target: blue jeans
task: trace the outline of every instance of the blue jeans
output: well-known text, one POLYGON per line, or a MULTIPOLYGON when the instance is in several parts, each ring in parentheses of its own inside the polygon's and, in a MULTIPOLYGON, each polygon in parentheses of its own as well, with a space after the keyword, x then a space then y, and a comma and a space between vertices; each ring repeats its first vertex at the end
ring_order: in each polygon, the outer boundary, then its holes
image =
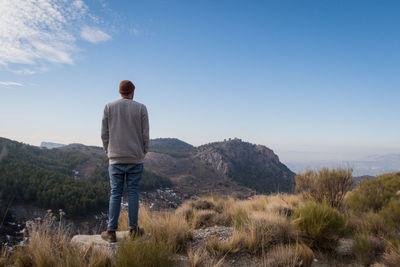
POLYGON ((138 226, 139 195, 139 182, 140 182, 143 170, 143 164, 110 164, 109 169, 111 192, 109 207, 109 213, 108 230, 118 230, 118 221, 120 212, 121 200, 123 194, 124 182, 126 180, 127 187, 128 203, 128 209, 129 227, 134 228, 138 226))

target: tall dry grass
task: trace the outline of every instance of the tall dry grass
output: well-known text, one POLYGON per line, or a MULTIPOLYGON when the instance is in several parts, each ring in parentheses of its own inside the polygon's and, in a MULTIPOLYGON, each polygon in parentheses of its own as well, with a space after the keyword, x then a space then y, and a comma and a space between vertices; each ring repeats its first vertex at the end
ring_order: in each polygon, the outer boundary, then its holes
POLYGON ((204 197, 199 200, 190 200, 185 202, 177 209, 176 213, 182 215, 188 222, 192 229, 200 228, 205 226, 216 225, 233 226, 238 229, 248 220, 251 213, 260 212, 279 214, 285 216, 290 216, 296 208, 302 205, 302 197, 299 195, 277 194, 276 195, 262 196, 256 196, 251 199, 241 200, 236 200, 231 197, 207 196, 204 197))
POLYGON ((279 245, 271 249, 267 254, 266 261, 266 265, 272 267, 296 267, 300 266, 305 267, 311 267, 314 259, 314 254, 310 248, 303 244, 296 244, 294 245, 279 245))
POLYGON ((191 249, 189 249, 187 255, 188 253, 189 263, 190 267, 219 267, 223 266, 225 257, 221 257, 220 259, 214 259, 209 253, 206 248, 202 247, 194 251, 191 249))
MULTIPOLYGON (((187 242, 192 239, 192 233, 190 229, 189 225, 183 216, 174 212, 170 211, 163 211, 151 212, 146 206, 141 206, 139 214, 139 223, 140 227, 143 227, 144 231, 151 234, 152 238, 153 238, 158 242, 164 242, 171 248, 173 252, 178 252, 185 251, 187 242)), ((129 230, 127 223, 124 226, 124 222, 127 222, 127 218, 128 216, 127 212, 122 212, 120 218, 120 223, 119 230, 129 230)))
MULTIPOLYGON (((201 207, 205 207, 207 211, 213 210, 218 215, 222 218, 225 226, 234 226, 234 231, 232 237, 227 241, 221 241, 215 237, 210 238, 206 243, 207 250, 213 255, 219 257, 228 254, 234 254, 240 252, 246 252, 259 255, 276 245, 282 244, 295 243, 297 239, 297 233, 290 221, 290 215, 296 207, 301 206, 301 196, 297 196, 281 194, 266 196, 258 196, 251 199, 241 200, 235 200, 231 198, 224 198, 207 197, 203 198, 201 207), (205 201, 210 203, 206 206, 205 201)), ((204 212, 204 210, 195 209, 198 205, 192 202, 183 205, 178 212, 182 213, 189 220, 196 218, 196 214, 204 212)))
POLYGON ((140 237, 133 240, 123 240, 115 257, 115 266, 120 267, 157 267, 161 266, 166 267, 173 267, 174 265, 173 254, 172 249, 165 242, 158 240, 153 239, 155 238, 140 237))
POLYGON ((396 267, 400 266, 400 247, 389 245, 386 251, 383 256, 384 261, 387 267, 396 267))
POLYGON ((68 267, 93 266, 111 266, 111 260, 105 252, 96 249, 90 248, 83 250, 76 245, 70 242, 70 232, 68 227, 63 224, 62 217, 62 212, 60 212, 60 219, 49 211, 43 219, 38 219, 31 223, 29 229, 29 239, 25 246, 19 247, 16 250, 8 259, 6 265, 19 266, 64 266, 68 267))

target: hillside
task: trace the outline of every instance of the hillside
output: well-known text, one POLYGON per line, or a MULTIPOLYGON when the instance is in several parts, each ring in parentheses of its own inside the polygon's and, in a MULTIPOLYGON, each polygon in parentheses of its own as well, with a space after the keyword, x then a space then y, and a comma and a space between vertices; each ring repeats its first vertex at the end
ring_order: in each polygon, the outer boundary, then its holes
POLYGON ((251 144, 237 139, 226 141, 212 143, 198 147, 193 147, 179 140, 166 138, 167 139, 157 139, 152 144, 157 144, 157 149, 150 147, 150 153, 146 156, 145 163, 146 168, 157 174, 169 177, 172 181, 186 193, 193 194, 200 194, 213 192, 225 194, 236 193, 243 196, 250 194, 254 191, 267 193, 272 192, 282 191, 286 192, 290 191, 294 183, 294 173, 290 171, 287 167, 280 162, 278 156, 273 153, 273 151, 264 146, 251 144), (166 148, 164 153, 160 148, 166 148))
POLYGON ((260 192, 268 193, 273 192, 290 192, 294 184, 294 173, 288 169, 285 165, 280 162, 278 156, 270 149, 264 146, 244 142, 239 139, 232 139, 234 140, 213 143, 199 147, 195 158, 215 168, 218 172, 231 178, 241 184, 247 186, 260 192))
MULTIPOLYGON (((149 191, 160 188, 173 187, 173 191, 169 191, 162 196, 161 190, 146 196, 149 201, 161 198, 169 207, 174 207, 187 198, 197 195, 218 193, 224 195, 232 194, 242 198, 255 194, 255 191, 267 193, 281 191, 290 191, 293 184, 294 173, 281 163, 273 151, 264 146, 250 144, 237 139, 194 147, 180 140, 171 138, 151 140, 150 151, 145 159, 145 171, 140 186, 142 191, 149 191)), ((100 147, 73 144, 51 149, 36 147, 1 138, 0 143, 0 154, 2 159, 0 163, 0 194, 12 197, 14 202, 27 202, 46 208, 62 208, 72 215, 103 209, 107 206, 109 187, 107 166, 108 162, 106 155, 100 147)))
MULTIPOLYGON (((73 144, 60 148, 50 149, 35 147, 0 137, 0 195, 8 203, 27 203, 46 208, 63 209, 70 215, 81 215, 105 209, 108 204, 109 185, 107 167, 107 159, 100 147, 93 147, 77 144, 73 144)), ((144 190, 153 190, 165 186, 170 186, 171 182, 166 178, 147 171, 143 175, 140 187, 144 190)))
POLYGON ((154 152, 159 153, 168 154, 175 157, 183 157, 187 156, 192 152, 193 152, 195 148, 191 145, 178 139, 174 138, 156 138, 158 139, 154 139, 150 140, 150 152, 154 152))

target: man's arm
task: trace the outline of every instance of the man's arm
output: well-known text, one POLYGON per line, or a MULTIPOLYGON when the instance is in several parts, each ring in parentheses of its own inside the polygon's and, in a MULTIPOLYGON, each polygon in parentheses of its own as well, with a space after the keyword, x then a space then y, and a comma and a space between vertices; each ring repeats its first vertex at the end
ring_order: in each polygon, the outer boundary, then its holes
POLYGON ((142 126, 142 131, 143 143, 144 151, 145 155, 148 151, 149 147, 149 125, 148 114, 147 109, 145 105, 143 105, 142 110, 141 122, 142 126))
POLYGON ((101 137, 103 144, 103 148, 106 153, 108 153, 109 135, 108 118, 108 106, 106 105, 104 109, 103 117, 102 120, 101 137))

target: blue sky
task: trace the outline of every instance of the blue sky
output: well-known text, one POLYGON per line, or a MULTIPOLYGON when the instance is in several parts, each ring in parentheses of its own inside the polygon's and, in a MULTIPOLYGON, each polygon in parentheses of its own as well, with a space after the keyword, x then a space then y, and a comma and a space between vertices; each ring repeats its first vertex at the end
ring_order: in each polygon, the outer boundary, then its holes
POLYGON ((338 156, 351 158, 373 154, 400 153, 399 122, 400 102, 400 2, 394 1, 114 1, 44 0, 41 5, 33 1, 20 1, 6 0, 0 11, 3 15, 0 22, 0 136, 36 145, 43 141, 100 145, 100 125, 103 108, 106 103, 118 98, 118 83, 124 79, 131 79, 136 85, 135 99, 147 105, 150 118, 151 138, 164 137, 176 137, 195 145, 236 137, 254 143, 265 145, 289 157, 291 152, 318 152, 318 157, 338 156))

